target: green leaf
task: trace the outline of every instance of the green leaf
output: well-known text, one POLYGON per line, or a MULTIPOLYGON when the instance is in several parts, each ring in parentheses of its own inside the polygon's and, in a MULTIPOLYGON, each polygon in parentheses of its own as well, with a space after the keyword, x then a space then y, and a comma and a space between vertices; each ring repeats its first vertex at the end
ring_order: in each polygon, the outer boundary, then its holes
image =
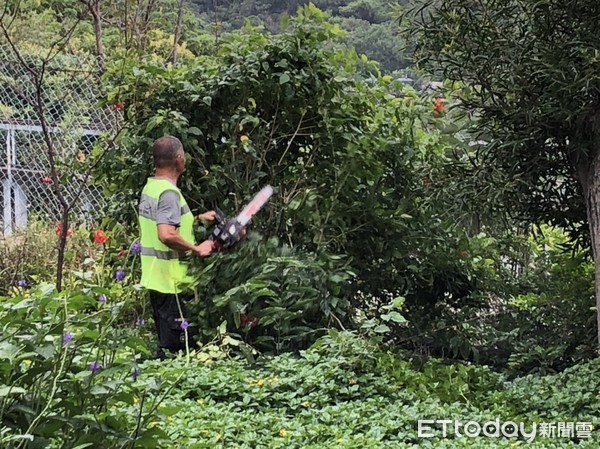
POLYGON ((0 397, 5 397, 10 395, 13 394, 17 395, 26 393, 27 391, 21 387, 3 386, 1 387, 0 388, 0 397))
POLYGON ((0 359, 7 359, 12 362, 17 355, 19 354, 20 348, 8 342, 4 341, 5 342, 0 342, 0 359))
POLYGON ((290 81, 290 76, 286 73, 284 73, 280 75, 279 80, 279 84, 281 85, 286 83, 290 81))
POLYGON ((105 387, 101 385, 96 385, 92 387, 90 391, 90 394, 95 395, 104 395, 110 392, 110 390, 105 387))
POLYGON ((14 310, 28 309, 29 308, 34 304, 34 300, 32 299, 23 299, 23 300, 11 306, 11 309, 14 310))
POLYGON ((53 284, 43 284, 38 287, 38 291, 40 292, 40 296, 42 299, 50 297, 56 290, 56 286, 53 284))
POLYGON ((182 410, 180 406, 160 406, 158 410, 159 413, 166 416, 171 416, 175 415, 182 410))
POLYGON ((403 323, 407 321, 401 314, 396 311, 392 311, 384 315, 382 315, 382 318, 392 321, 396 323, 403 323))
POLYGON ((45 346, 36 348, 36 352, 40 355, 45 359, 51 359, 54 354, 55 350, 54 345, 47 345, 45 346))
POLYGON ((374 328, 374 332, 377 333, 386 333, 391 331, 391 330, 388 326, 384 324, 380 324, 374 328))
POLYGON ((143 431, 136 442, 136 447, 149 448, 157 448, 157 439, 165 439, 169 436, 161 429, 157 427, 154 427, 143 431))
POLYGON ((392 302, 392 309, 400 310, 403 308, 405 301, 405 297, 401 296, 397 296, 399 297, 394 298, 392 302))

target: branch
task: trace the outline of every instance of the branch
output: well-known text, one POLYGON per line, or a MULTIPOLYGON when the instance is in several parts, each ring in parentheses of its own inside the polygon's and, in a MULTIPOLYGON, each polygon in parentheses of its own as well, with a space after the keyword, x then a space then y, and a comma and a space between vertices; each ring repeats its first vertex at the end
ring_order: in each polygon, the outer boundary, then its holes
POLYGON ((282 162, 290 148, 294 140, 297 136, 302 124, 304 116, 306 115, 306 111, 307 110, 303 111, 298 124, 294 133, 289 141, 287 146, 283 153, 282 154, 277 164, 277 165, 281 165, 282 162))
MULTIPOLYGON (((20 8, 21 0, 18 0, 16 6, 15 4, 14 13, 7 27, 9 29, 12 25, 17 16, 17 12, 20 8)), ((1 17, 0 18, 0 22, 3 22, 5 16, 8 10, 8 6, 9 2, 5 2, 5 6, 1 17)))
POLYGON ((140 31, 140 48, 145 48, 147 35, 148 31, 148 27, 153 13, 155 8, 156 0, 148 0, 148 1, 143 21, 143 27, 140 31))
POLYGON ((184 4, 184 0, 179 0, 178 5, 178 12, 176 26, 174 36, 174 42, 171 54, 168 59, 171 59, 173 64, 176 65, 177 53, 177 49, 179 41, 181 37, 182 29, 183 10, 184 4))
POLYGON ((22 56, 8 33, 8 29, 4 25, 4 23, 0 21, 0 26, 5 37, 10 47, 24 69, 28 71, 32 77, 37 77, 38 75, 34 68, 30 67, 27 63, 22 56))
POLYGON ((92 173, 101 161, 106 153, 114 147, 116 140, 124 128, 120 128, 115 134, 108 142, 102 153, 98 157, 87 169, 83 179, 81 181, 76 194, 71 202, 68 207, 68 210, 70 210, 74 207, 81 195, 90 178, 92 173))
MULTIPOLYGON (((50 62, 54 59, 64 50, 66 46, 69 42, 75 30, 81 21, 79 17, 72 27, 68 30, 66 35, 63 38, 56 41, 51 45, 47 55, 43 62, 44 68, 46 64, 50 62), (57 47, 56 53, 52 56, 52 51, 57 47), (61 39, 63 41, 61 44, 61 39)), ((43 78, 44 69, 42 72, 42 76, 43 78)))

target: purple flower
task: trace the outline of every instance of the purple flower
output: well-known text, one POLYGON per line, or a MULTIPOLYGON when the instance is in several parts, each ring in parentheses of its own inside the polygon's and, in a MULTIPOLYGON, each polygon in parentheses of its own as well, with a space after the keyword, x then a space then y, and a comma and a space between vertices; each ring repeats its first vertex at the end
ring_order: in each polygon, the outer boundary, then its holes
POLYGON ((133 380, 135 380, 139 377, 141 373, 139 369, 137 368, 135 368, 132 372, 132 376, 133 380))
POLYGON ((135 242, 131 247, 131 253, 135 255, 139 255, 141 253, 142 247, 140 243, 139 242, 135 242))
POLYGON ((138 327, 144 326, 146 322, 145 321, 143 318, 141 319, 137 319, 136 324, 136 326, 140 326, 138 327))
POLYGON ((97 361, 93 361, 95 362, 90 363, 90 370, 94 373, 98 372, 101 368, 101 366, 97 361))
POLYGON ((180 325, 181 329, 185 330, 189 327, 189 323, 185 320, 183 320, 180 325))
POLYGON ((17 284, 19 288, 20 287, 26 287, 27 285, 27 284, 26 280, 19 280, 17 284))
POLYGON ((72 341, 73 339, 73 335, 71 333, 67 332, 63 334, 63 341, 64 343, 68 343, 72 341))
POLYGON ((99 303, 104 304, 106 304, 107 300, 106 296, 104 294, 100 294, 102 295, 99 295, 98 299, 97 299, 99 303))
POLYGON ((120 282, 124 280, 126 275, 124 271, 122 270, 118 270, 115 274, 115 279, 120 282))

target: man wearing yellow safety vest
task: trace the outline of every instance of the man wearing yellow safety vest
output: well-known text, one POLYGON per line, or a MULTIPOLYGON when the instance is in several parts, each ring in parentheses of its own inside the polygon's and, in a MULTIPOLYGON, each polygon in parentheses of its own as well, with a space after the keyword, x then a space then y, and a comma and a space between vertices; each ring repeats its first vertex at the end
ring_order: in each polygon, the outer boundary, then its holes
MULTIPOLYGON (((185 155, 182 143, 176 137, 166 136, 156 140, 153 145, 153 156, 155 171, 155 176, 149 178, 142 192, 139 204, 139 221, 141 252, 141 285, 149 291, 150 301, 158 339, 157 359, 165 359, 165 350, 173 352, 185 349, 184 332, 188 325, 186 318, 182 295, 186 295, 186 287, 191 280, 187 273, 187 265, 185 261, 189 254, 201 257, 209 256, 214 250, 214 242, 207 240, 196 246, 193 230, 194 217, 187 203, 177 185, 178 180, 185 169, 185 155)), ((216 212, 210 211, 198 216, 198 219, 209 222, 214 221, 216 212)))

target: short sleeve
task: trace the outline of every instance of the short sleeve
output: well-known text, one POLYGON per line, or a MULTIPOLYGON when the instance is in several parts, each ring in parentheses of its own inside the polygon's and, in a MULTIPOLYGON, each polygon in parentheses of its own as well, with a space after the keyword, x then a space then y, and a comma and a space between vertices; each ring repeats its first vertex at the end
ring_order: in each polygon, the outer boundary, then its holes
POLYGON ((168 190, 161 194, 158 202, 157 211, 157 224, 167 224, 179 227, 181 220, 181 213, 180 196, 176 191, 168 190))

